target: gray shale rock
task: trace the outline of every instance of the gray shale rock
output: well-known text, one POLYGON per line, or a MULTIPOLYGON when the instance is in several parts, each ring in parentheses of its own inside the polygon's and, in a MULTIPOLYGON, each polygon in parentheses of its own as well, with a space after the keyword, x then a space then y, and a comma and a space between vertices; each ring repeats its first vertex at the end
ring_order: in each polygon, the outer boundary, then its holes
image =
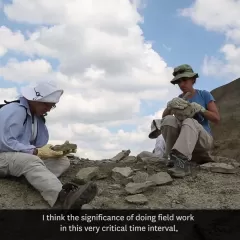
POLYGON ((133 172, 131 168, 129 167, 114 167, 116 168, 112 169, 112 178, 116 181, 120 181, 120 182, 125 179, 129 177, 132 173, 133 172))
POLYGON ((200 165, 200 168, 204 170, 207 170, 213 172, 218 173, 233 174, 237 172, 237 168, 230 164, 222 163, 205 163, 207 164, 200 165))
POLYGON ((129 154, 132 152, 129 150, 122 150, 122 151, 117 154, 117 155, 110 159, 113 161, 114 161, 118 162, 122 160, 126 157, 130 155, 129 154))
POLYGON ((150 181, 155 182, 157 186, 166 185, 167 185, 173 182, 173 180, 169 174, 165 172, 159 172, 159 173, 151 175, 147 180, 150 181))
POLYGON ((148 199, 142 194, 137 194, 135 195, 127 196, 125 199, 127 202, 137 204, 144 204, 148 202, 148 199))
POLYGON ((137 158, 134 156, 128 156, 123 159, 121 160, 125 163, 133 163, 137 162, 137 158))
POLYGON ((86 167, 88 168, 83 168, 77 173, 75 178, 74 181, 81 184, 85 183, 91 180, 98 175, 99 171, 99 167, 86 167))
POLYGON ((148 190, 153 186, 157 186, 156 185, 155 183, 150 181, 147 181, 143 183, 133 183, 131 182, 126 185, 125 189, 127 193, 132 194, 136 194, 144 192, 148 190))
POLYGON ((138 183, 146 182, 148 177, 148 173, 139 171, 140 172, 136 172, 136 173, 132 178, 133 182, 138 183))

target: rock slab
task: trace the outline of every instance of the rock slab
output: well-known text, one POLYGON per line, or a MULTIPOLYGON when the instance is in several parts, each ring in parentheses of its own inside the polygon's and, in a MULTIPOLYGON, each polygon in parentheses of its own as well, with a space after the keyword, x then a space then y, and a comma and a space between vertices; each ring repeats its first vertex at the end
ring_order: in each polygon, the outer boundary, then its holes
POLYGON ((151 175, 147 180, 156 183, 157 186, 165 185, 169 184, 173 182, 173 180, 169 174, 165 172, 159 172, 159 173, 151 175))
POLYGON ((136 194, 144 192, 151 188, 151 187, 156 185, 155 183, 150 181, 147 181, 143 183, 133 183, 131 182, 126 185, 125 189, 127 193, 132 194, 136 194))
POLYGON ((121 181, 125 178, 128 178, 132 173, 133 172, 131 168, 129 167, 114 167, 116 168, 112 169, 112 178, 116 181, 121 181))
POLYGON ((122 150, 122 151, 117 154, 117 155, 110 159, 113 161, 119 162, 120 161, 126 157, 130 155, 129 154, 132 152, 129 150, 122 150))
POLYGON ((76 174, 75 181, 81 183, 85 183, 91 180, 95 177, 96 177, 99 171, 99 167, 86 167, 88 168, 83 168, 76 174))
POLYGON ((136 173, 132 178, 133 182, 138 183, 146 182, 148 177, 148 173, 139 171, 140 172, 136 172, 136 173))
POLYGON ((200 168, 204 170, 208 170, 209 171, 218 173, 233 174, 237 172, 236 166, 235 168, 233 165, 224 163, 205 163, 207 164, 200 165, 200 168))
POLYGON ((125 199, 127 202, 137 204, 144 204, 148 202, 148 199, 142 194, 137 194, 135 195, 127 196, 125 199))
POLYGON ((138 159, 134 156, 128 156, 122 159, 124 160, 121 160, 125 163, 135 163, 137 160, 138 159))

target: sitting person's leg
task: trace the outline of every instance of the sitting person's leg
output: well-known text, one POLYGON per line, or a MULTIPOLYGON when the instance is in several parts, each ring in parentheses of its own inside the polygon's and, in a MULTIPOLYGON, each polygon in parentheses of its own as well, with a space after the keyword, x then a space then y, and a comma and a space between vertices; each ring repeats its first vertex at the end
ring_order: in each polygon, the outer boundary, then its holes
MULTIPOLYGON (((163 156, 164 158, 168 159, 170 153, 179 135, 181 127, 181 123, 175 117, 171 115, 167 115, 169 116, 164 117, 162 122, 161 131, 163 137, 165 141, 165 152, 163 156)), ((168 160, 167 166, 171 167, 173 166, 173 162, 170 160, 169 162, 168 160)))
POLYGON ((193 152, 196 147, 204 152, 211 149, 213 143, 213 139, 211 135, 204 129, 202 125, 198 123, 195 119, 187 118, 182 123, 181 131, 177 140, 174 145, 170 154, 171 158, 175 163, 174 168, 169 170, 169 173, 176 177, 183 177, 190 174, 190 169, 188 165, 188 161, 192 159, 193 152))
POLYGON ((43 161, 47 168, 54 174, 58 177, 60 177, 70 166, 70 160, 66 157, 60 157, 62 158, 58 158, 44 159, 43 161))
POLYGON ((178 137, 180 132, 181 123, 175 117, 171 115, 167 115, 169 116, 164 117, 162 122, 161 131, 166 144, 165 156, 168 156, 178 137))
POLYGON ((44 199, 52 207, 60 200, 65 208, 69 209, 77 205, 81 208, 81 205, 87 203, 92 200, 95 196, 97 192, 97 188, 95 184, 91 183, 79 187, 73 184, 69 183, 63 185, 57 177, 49 170, 41 159, 37 156, 24 153, 14 152, 7 152, 5 153, 1 153, 0 157, 9 165, 4 167, 4 173, 6 173, 6 168, 7 166, 7 174, 12 176, 19 177, 23 175, 27 180, 34 188, 38 190, 44 199))
POLYGON ((0 153, 0 178, 3 178, 7 176, 9 172, 9 166, 8 162, 5 158, 5 154, 4 153, 0 153))
POLYGON ((37 156, 24 153, 14 152, 6 152, 5 155, 5 159, 8 160, 9 166, 9 174, 12 176, 19 177, 23 175, 32 186, 39 191, 42 196, 49 204, 52 207, 55 203, 58 197, 59 193, 62 189, 62 184, 59 180, 53 173, 48 170, 41 159, 37 156))
POLYGON ((193 161, 199 164, 202 164, 215 161, 213 156, 211 155, 211 151, 213 147, 213 137, 206 132, 204 128, 200 133, 199 137, 192 155, 192 161, 193 161))
POLYGON ((213 143, 213 139, 211 135, 206 132, 206 131, 201 124, 199 124, 196 120, 191 118, 186 118, 182 123, 181 131, 177 140, 174 145, 172 149, 176 150, 184 155, 190 160, 192 159, 192 154, 195 148, 196 148, 201 151, 207 151, 211 149, 213 143))

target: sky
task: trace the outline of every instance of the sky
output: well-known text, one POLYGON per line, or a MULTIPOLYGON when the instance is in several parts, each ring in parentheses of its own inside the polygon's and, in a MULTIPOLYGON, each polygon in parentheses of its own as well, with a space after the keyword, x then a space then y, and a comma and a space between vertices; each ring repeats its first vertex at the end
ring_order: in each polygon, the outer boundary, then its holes
POLYGON ((49 113, 47 119, 47 125, 50 135, 49 144, 60 144, 67 140, 78 144, 77 156, 96 160, 114 157, 121 150, 131 149, 131 155, 135 155, 144 150, 152 151, 156 141, 148 138, 152 120, 161 118, 167 102, 180 93, 179 88, 170 83, 174 67, 183 64, 190 64, 199 75, 195 88, 210 91, 239 77, 240 73, 240 0, 210 0, 189 0, 80 0, 0 0, 0 103, 4 100, 14 100, 18 95, 21 87, 30 84, 36 84, 42 81, 50 81, 64 89, 64 93, 56 108, 49 113))

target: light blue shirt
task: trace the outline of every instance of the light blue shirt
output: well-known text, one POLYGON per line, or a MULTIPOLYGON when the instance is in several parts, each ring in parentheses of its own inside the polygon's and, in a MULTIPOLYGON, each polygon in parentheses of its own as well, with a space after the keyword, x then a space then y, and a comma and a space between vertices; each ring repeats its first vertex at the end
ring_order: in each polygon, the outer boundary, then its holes
POLYGON ((31 142, 32 134, 32 116, 29 107, 28 101, 24 97, 19 97, 20 103, 12 103, 8 104, 0 109, 0 152, 19 152, 28 153, 32 154, 35 148, 39 148, 47 144, 49 138, 49 134, 46 125, 40 117, 37 117, 38 124, 37 125, 37 134, 35 139, 31 142), (24 125, 25 118, 26 121, 24 125))
MULTIPOLYGON (((215 100, 211 93, 205 90, 200 90, 196 89, 196 92, 192 98, 188 99, 189 102, 195 102, 201 105, 202 106, 206 109, 207 109, 208 103, 215 100)), ((206 119, 203 115, 197 114, 194 118, 201 124, 208 133, 212 135, 211 130, 208 119, 206 119)), ((182 94, 179 96, 182 97, 182 94)))

